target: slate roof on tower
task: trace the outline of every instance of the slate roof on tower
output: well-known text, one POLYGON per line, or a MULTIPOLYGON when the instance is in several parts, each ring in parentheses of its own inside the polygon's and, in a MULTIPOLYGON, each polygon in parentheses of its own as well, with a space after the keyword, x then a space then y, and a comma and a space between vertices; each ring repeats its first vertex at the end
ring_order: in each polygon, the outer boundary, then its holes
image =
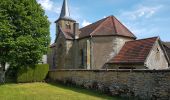
POLYGON ((94 23, 80 29, 80 33, 79 38, 82 38, 92 36, 123 36, 132 38, 136 39, 136 36, 121 23, 118 19, 113 16, 109 16, 109 17, 102 19, 94 23))
POLYGON ((68 1, 66 0, 64 0, 63 3, 61 11, 60 16, 58 20, 56 22, 61 19, 67 20, 75 22, 75 20, 74 20, 70 17, 70 13, 68 5, 68 1))
POLYGON ((152 49, 152 48, 157 40, 159 39, 158 37, 155 37, 151 38, 143 39, 132 41, 126 42, 124 46, 122 48, 118 54, 118 55, 111 59, 108 63, 121 64, 129 64, 140 63, 140 64, 145 62, 145 61, 149 54, 152 49))

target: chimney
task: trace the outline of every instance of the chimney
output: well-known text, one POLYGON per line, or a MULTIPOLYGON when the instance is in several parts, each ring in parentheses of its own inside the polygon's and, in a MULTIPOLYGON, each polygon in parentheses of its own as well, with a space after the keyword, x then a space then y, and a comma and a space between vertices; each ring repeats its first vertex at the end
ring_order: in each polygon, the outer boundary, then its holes
POLYGON ((74 38, 77 39, 79 38, 79 23, 74 23, 74 29, 73 30, 74 34, 74 38))

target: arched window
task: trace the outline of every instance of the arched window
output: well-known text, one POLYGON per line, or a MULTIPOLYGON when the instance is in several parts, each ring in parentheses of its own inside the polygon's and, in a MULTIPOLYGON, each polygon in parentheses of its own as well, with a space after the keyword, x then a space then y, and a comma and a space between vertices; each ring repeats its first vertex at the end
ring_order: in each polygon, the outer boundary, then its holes
POLYGON ((156 48, 156 60, 159 61, 160 59, 160 52, 159 48, 156 48))
POLYGON ((66 23, 66 29, 71 29, 71 25, 68 23, 66 23))
POLYGON ((84 50, 82 49, 80 50, 81 62, 81 66, 84 66, 84 50))

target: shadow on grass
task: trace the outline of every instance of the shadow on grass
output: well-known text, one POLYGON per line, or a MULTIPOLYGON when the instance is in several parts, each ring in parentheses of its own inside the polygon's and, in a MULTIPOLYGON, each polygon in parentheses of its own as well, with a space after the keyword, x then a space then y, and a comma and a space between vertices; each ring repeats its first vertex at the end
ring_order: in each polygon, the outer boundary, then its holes
POLYGON ((70 90, 78 93, 81 93, 96 97, 98 97, 102 99, 109 100, 124 100, 119 97, 112 97, 102 93, 101 92, 90 89, 85 89, 80 87, 69 85, 71 86, 60 84, 62 83, 47 83, 50 85, 64 89, 70 90))

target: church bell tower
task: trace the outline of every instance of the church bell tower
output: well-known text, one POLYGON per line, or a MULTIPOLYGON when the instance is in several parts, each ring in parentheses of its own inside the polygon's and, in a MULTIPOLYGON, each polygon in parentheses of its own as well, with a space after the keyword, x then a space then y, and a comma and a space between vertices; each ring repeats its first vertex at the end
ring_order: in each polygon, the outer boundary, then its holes
POLYGON ((63 3, 60 15, 58 19, 58 20, 55 21, 56 25, 56 32, 58 35, 59 29, 60 27, 63 31, 67 32, 69 32, 73 33, 74 31, 74 23, 75 23, 77 22, 70 17, 70 13, 68 5, 68 1, 66 0, 64 0, 63 3))

